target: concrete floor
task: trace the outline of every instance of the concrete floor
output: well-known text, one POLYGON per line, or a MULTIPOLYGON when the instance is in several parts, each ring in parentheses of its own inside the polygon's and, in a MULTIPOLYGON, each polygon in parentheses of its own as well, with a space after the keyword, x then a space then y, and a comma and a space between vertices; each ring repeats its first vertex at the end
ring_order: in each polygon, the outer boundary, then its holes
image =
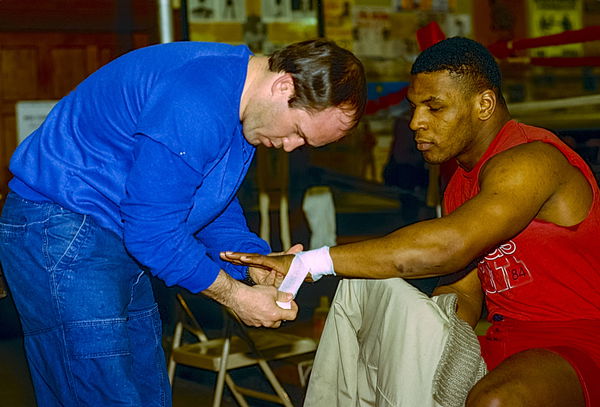
MULTIPOLYGON (((36 407, 31 381, 22 346, 22 338, 0 340, 0 407, 36 407)), ((173 392, 173 407, 197 407, 210 406, 212 402, 214 384, 217 376, 211 372, 194 372, 190 369, 180 368, 176 377, 173 392)), ((233 372, 234 379, 241 384, 259 388, 264 391, 270 391, 267 383, 263 381, 259 374, 248 368, 243 371, 233 372)), ((291 383, 283 383, 295 406, 301 406, 305 390, 291 383)), ((237 407, 238 405, 226 389, 222 402, 222 407, 237 407)), ((250 406, 261 407, 276 406, 277 404, 247 398, 250 406)))
MULTIPOLYGON (((10 296, 0 300, 0 407, 36 407, 33 390, 25 357, 21 330, 13 303, 10 296)), ((173 407, 212 406, 213 390, 216 379, 215 373, 178 365, 173 392, 173 407)), ((296 299, 300 308, 297 320, 304 322, 303 326, 310 321, 313 310, 318 304, 320 295, 332 298, 337 286, 337 279, 332 279, 321 284, 308 285, 300 291, 296 299)), ((194 296, 186 300, 193 310, 199 311, 200 322, 210 336, 220 334, 221 310, 215 303, 202 296, 194 296)), ((295 366, 274 362, 270 366, 275 372, 295 406, 302 406, 305 390, 299 384, 297 371, 295 366)), ((166 288, 159 282, 155 287, 155 292, 161 313, 165 335, 163 343, 168 344, 173 331, 172 306, 174 295, 171 290, 166 288)), ((231 371, 231 375, 237 384, 265 392, 273 393, 271 387, 256 366, 231 371)), ((252 407, 271 407, 279 404, 248 398, 248 404, 252 407)), ((226 388, 222 403, 222 407, 234 407, 238 406, 226 388)), ((304 336, 311 336, 309 324, 307 333, 303 327, 299 333, 304 336)), ((285 328, 294 328, 295 321, 290 321, 285 328)))

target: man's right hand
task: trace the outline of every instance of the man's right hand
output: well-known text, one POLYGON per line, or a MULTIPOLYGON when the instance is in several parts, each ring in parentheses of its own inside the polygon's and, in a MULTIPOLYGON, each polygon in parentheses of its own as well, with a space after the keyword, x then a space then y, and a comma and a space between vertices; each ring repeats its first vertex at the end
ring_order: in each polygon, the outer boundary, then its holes
POLYGON ((232 309, 245 324, 252 326, 260 326, 276 328, 280 326, 282 321, 296 319, 298 308, 296 303, 292 299, 292 295, 288 293, 279 292, 274 286, 257 285, 250 287, 233 279, 221 269, 217 278, 210 287, 203 291, 204 294, 222 304, 232 309), (287 302, 291 301, 291 309, 284 309, 278 306, 275 301, 287 302))
POLYGON ((292 300, 293 296, 291 294, 278 291, 275 287, 271 286, 257 285, 250 287, 242 285, 241 289, 233 300, 234 304, 230 307, 244 323, 250 326, 261 326, 275 328, 279 327, 282 321, 293 320, 297 317, 298 305, 292 300), (291 302, 291 309, 284 309, 278 306, 274 301, 291 302))

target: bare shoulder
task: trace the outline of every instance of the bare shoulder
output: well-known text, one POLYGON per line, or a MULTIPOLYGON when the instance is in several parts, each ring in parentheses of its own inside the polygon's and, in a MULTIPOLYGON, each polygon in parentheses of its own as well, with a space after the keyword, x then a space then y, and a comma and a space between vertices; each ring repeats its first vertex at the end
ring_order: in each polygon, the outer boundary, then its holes
POLYGON ((484 170, 493 169, 513 169, 519 171, 528 170, 541 170, 553 173, 570 165, 564 155, 555 147, 548 143, 537 141, 518 145, 498 154, 490 159, 484 170))
POLYGON ((520 189, 544 202, 537 217, 555 223, 567 226, 573 225, 584 219, 591 205, 592 199, 592 190, 587 180, 578 168, 572 166, 562 152, 552 145, 544 142, 532 142, 516 146, 495 156, 490 160, 482 171, 480 179, 482 187, 494 188, 500 185, 512 190, 520 189))

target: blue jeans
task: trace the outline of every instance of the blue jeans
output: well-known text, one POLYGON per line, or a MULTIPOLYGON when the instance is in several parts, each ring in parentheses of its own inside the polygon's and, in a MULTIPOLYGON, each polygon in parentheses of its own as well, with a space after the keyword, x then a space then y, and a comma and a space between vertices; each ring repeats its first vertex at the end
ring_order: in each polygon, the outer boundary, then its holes
POLYGON ((0 261, 19 313, 25 336, 25 348, 38 404, 45 407, 58 406, 171 406, 171 397, 164 355, 161 345, 161 323, 148 276, 127 253, 120 237, 97 224, 91 217, 71 212, 55 204, 30 202, 11 192, 7 198, 0 220, 0 261))

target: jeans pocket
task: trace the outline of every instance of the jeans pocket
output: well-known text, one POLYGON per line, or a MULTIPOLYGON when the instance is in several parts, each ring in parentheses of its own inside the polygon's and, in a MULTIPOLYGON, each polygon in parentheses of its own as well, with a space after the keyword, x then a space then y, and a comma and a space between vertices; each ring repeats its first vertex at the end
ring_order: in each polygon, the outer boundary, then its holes
POLYGON ((13 243, 17 239, 23 239, 26 231, 26 224, 2 217, 0 219, 0 243, 13 243))
POLYGON ((49 270, 66 268, 76 258, 80 248, 85 241, 90 228, 90 220, 89 216, 70 212, 59 214, 55 214, 51 216, 46 220, 44 230, 44 249, 46 260, 46 265, 49 270))
POLYGON ((65 337, 70 358, 77 359, 93 359, 105 357, 121 356, 130 354, 127 323, 126 318, 114 318, 110 319, 71 322, 65 325, 65 337))

